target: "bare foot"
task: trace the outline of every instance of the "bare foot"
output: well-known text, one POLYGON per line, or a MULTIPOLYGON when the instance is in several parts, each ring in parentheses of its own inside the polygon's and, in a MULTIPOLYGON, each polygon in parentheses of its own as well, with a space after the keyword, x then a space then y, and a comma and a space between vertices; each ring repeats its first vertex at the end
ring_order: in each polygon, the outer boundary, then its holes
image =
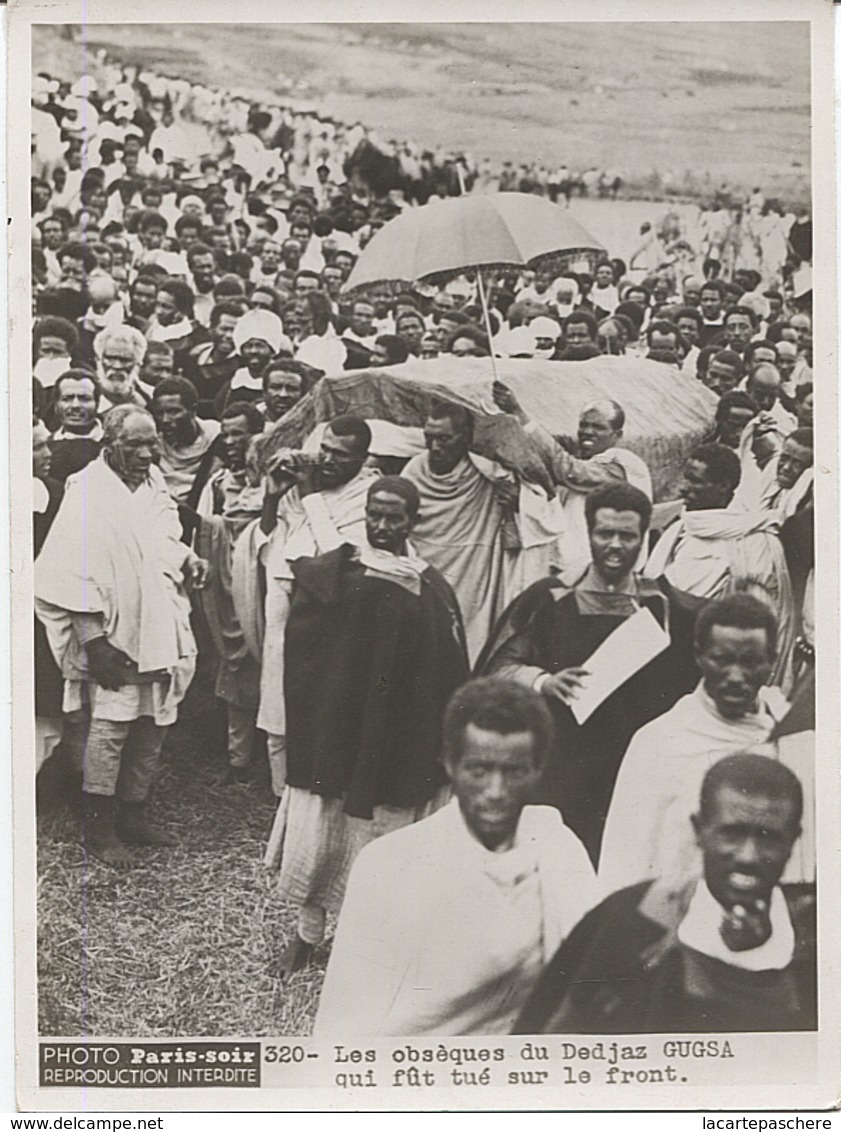
POLYGON ((129 868, 133 863, 135 859, 130 849, 114 837, 113 839, 96 839, 88 837, 83 844, 83 848, 86 855, 95 857, 111 867, 119 869, 129 868))
POLYGON ((314 946, 303 941, 297 934, 281 953, 277 966, 277 977, 283 980, 289 977, 292 973, 301 970, 311 962, 314 951, 314 946))

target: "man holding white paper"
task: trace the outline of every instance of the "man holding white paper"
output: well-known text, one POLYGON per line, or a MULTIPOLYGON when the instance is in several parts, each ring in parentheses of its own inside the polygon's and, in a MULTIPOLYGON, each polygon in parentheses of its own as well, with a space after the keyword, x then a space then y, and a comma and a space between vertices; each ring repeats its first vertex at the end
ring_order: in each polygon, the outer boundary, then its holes
POLYGON ((634 731, 672 706, 682 689, 672 687, 668 603, 660 587, 633 572, 651 518, 651 503, 641 490, 620 482, 595 491, 587 499, 586 512, 592 561, 583 574, 548 577, 529 587, 504 613, 479 661, 478 672, 510 678, 534 688, 545 697, 553 713, 557 735, 556 756, 549 760, 536 800, 559 808, 567 825, 577 833, 597 865, 606 814, 620 763, 634 731))

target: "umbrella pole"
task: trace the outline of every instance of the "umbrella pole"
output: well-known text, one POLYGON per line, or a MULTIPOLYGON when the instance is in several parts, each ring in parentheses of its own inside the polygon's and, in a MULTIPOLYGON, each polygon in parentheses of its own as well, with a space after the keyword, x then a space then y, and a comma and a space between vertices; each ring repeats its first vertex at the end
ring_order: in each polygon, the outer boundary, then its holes
POLYGON ((496 362, 493 349, 492 332, 486 295, 483 281, 483 277, 481 269, 477 269, 477 277, 478 287, 484 318, 486 331, 488 338, 489 348, 494 381, 498 381, 496 362))

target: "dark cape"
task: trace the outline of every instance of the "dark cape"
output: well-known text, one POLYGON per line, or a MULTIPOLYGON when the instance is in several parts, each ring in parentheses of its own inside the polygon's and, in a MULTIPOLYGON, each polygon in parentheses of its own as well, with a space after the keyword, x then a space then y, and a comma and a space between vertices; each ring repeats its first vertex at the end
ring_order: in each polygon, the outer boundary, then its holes
MULTIPOLYGON (((673 644, 613 692, 581 726, 569 708, 556 698, 546 699, 554 719, 556 734, 555 757, 548 761, 534 803, 556 806, 566 823, 581 839, 596 866, 598 860, 607 812, 620 764, 632 736, 638 729, 673 706, 685 689, 672 678, 673 651, 677 647, 673 644)), ((617 612, 580 613, 574 588, 557 578, 547 577, 527 588, 502 615, 476 665, 476 675, 491 675, 510 664, 532 665, 552 674, 568 668, 582 666, 594 652, 629 615, 629 599, 624 594, 604 595, 606 609, 614 597, 617 612)), ((638 577, 640 605, 650 610, 661 626, 671 632, 668 601, 658 584, 638 577)))
POLYGON ((373 574, 354 559, 354 548, 346 545, 320 557, 300 559, 292 565, 296 582, 286 629, 284 694, 286 699, 288 784, 330 798, 343 798, 347 815, 370 819, 376 806, 415 808, 429 801, 445 780, 440 758, 443 713, 450 697, 469 675, 460 611, 452 588, 432 566, 423 571, 419 596, 380 574, 373 574))
POLYGON ((642 883, 616 892, 583 918, 542 973, 513 1031, 519 1034, 558 1033, 674 1033, 814 1030, 817 1026, 816 905, 815 895, 799 886, 782 886, 795 934, 795 951, 789 966, 781 970, 748 971, 708 957, 680 943, 676 934, 694 889, 675 892, 658 881, 642 883))

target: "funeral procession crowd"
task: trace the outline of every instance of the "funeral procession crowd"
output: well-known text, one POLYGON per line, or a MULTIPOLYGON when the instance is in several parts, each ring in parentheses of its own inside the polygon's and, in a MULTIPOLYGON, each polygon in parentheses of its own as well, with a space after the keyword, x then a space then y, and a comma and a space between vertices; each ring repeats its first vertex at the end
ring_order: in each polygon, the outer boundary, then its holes
POLYGON ((206 768, 224 795, 264 770, 277 804, 264 855, 276 899, 295 909, 297 932, 283 942, 282 976, 305 969, 336 927, 314 1024, 315 1036, 807 1030, 817 1027, 815 878, 812 233, 810 210, 727 190, 643 226, 625 263, 581 229, 519 260, 492 251, 423 272, 382 273, 380 286, 360 274, 375 254, 398 256, 402 224, 440 231, 459 208, 542 209, 548 224, 573 224, 582 195, 621 206, 619 173, 491 162, 389 139, 305 107, 249 99, 113 61, 101 53, 81 78, 33 77, 31 153, 35 758, 39 782, 56 772, 77 809, 86 868, 127 869, 176 845, 177 829, 155 821, 155 785, 169 731, 200 688, 220 702, 218 738, 206 768))

